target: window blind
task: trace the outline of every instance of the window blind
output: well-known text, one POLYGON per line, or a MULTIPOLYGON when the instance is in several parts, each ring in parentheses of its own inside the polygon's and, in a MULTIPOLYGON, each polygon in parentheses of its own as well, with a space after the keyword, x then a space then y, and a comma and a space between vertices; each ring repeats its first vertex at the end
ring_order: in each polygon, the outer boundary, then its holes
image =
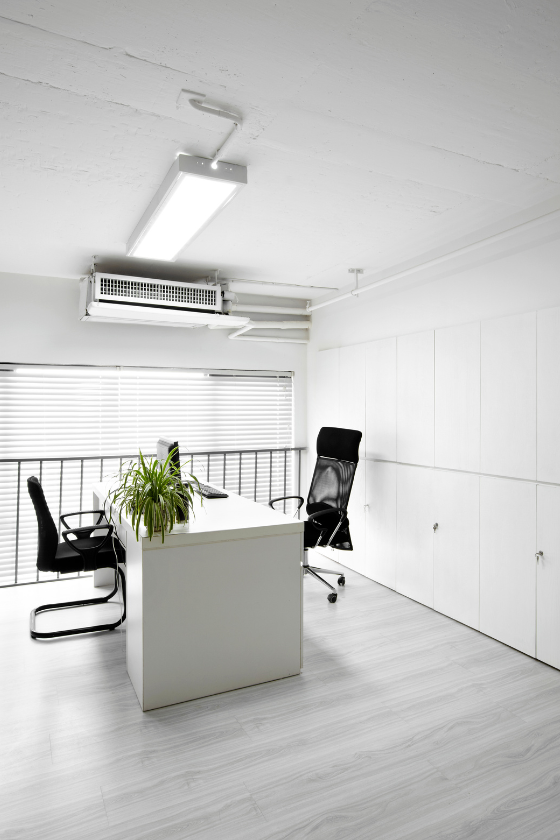
POLYGON ((91 507, 91 485, 102 477, 113 475, 119 470, 121 457, 154 453, 159 436, 178 440, 182 463, 189 461, 189 452, 228 452, 232 454, 195 457, 185 468, 201 479, 265 503, 270 497, 292 491, 293 459, 281 453, 233 454, 241 450, 291 448, 293 431, 292 376, 290 372, 265 373, 160 369, 131 369, 63 367, 19 367, 0 371, 0 458, 5 460, 0 465, 0 585, 35 579, 37 527, 25 484, 28 476, 34 474, 41 479, 54 520, 62 513, 91 507), (17 581, 12 581, 15 554, 17 558, 17 581), (18 459, 37 459, 18 466, 18 459))

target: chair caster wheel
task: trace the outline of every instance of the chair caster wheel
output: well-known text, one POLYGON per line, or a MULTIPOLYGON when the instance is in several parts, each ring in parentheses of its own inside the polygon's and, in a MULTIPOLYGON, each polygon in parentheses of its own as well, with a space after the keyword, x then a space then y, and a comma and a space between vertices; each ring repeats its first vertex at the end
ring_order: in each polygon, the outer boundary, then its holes
POLYGON ((338 583, 340 586, 344 586, 345 584, 345 576, 343 575, 338 578, 338 583))
POLYGON ((330 593, 328 596, 328 600, 331 604, 332 603, 336 602, 337 598, 337 593, 333 592, 335 593, 330 593))

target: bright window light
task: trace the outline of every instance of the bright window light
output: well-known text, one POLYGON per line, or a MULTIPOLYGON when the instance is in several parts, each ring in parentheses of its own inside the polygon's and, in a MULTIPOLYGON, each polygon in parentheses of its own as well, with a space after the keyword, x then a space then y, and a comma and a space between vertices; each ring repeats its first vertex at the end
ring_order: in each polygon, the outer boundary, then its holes
POLYGON ((127 248, 127 255, 147 259, 170 261, 175 259, 186 245, 196 237, 217 214, 230 201, 246 182, 246 167, 219 162, 216 170, 212 169, 210 160, 186 155, 179 155, 158 192, 132 235, 127 248))

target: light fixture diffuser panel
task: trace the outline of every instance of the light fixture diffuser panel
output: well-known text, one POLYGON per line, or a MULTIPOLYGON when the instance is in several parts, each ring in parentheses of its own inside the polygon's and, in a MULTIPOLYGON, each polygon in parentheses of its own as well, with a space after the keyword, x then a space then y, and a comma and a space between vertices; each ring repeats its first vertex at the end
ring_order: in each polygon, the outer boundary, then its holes
POLYGON ((183 154, 178 156, 157 193, 133 233, 127 245, 127 255, 142 258, 169 261, 175 260, 184 247, 196 237, 226 205, 247 182, 247 167, 219 161, 215 170, 211 166, 211 160, 183 154))

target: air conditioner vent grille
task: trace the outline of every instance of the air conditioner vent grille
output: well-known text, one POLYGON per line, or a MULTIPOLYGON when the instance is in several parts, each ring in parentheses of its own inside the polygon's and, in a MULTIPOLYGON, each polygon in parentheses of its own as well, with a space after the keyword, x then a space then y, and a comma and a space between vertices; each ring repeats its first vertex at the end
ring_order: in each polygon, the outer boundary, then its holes
POLYGON ((221 309, 221 301, 218 297, 219 288, 213 287, 141 279, 99 275, 99 291, 100 297, 121 300, 126 299, 141 302, 156 302, 162 304, 209 309, 221 309))

